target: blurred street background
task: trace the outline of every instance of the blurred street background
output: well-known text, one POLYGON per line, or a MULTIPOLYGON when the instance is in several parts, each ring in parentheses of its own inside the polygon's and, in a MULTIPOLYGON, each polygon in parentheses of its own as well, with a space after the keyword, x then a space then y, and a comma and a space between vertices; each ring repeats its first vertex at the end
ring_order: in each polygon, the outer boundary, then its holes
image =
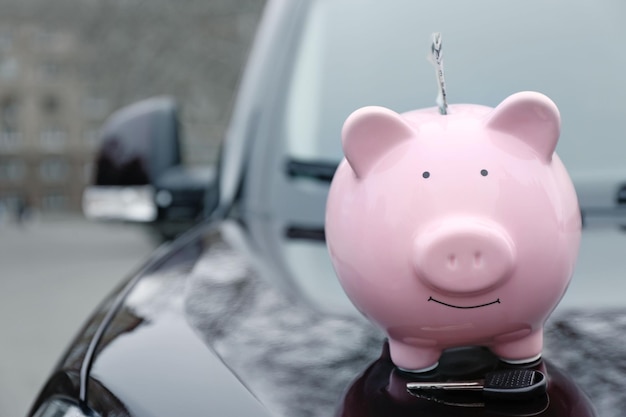
POLYGON ((85 221, 80 212, 81 196, 92 175, 93 160, 101 125, 117 108, 160 94, 172 96, 182 105, 183 157, 188 166, 214 164, 231 108, 234 92, 265 0, 0 0, 0 416, 23 416, 62 351, 96 304, 148 256, 157 243, 138 226, 97 224, 85 221))

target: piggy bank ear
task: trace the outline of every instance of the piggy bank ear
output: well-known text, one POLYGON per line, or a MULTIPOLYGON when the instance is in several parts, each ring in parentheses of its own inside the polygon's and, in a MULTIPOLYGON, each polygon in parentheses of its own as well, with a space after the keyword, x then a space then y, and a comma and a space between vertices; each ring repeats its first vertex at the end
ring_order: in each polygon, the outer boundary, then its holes
POLYGON ((415 131, 407 124, 401 116, 393 111, 383 107, 371 106, 359 109, 352 113, 344 124, 342 132, 342 142, 344 154, 349 164, 359 178, 365 177, 376 161, 397 144, 409 139, 415 135, 415 131))
POLYGON ((499 131, 508 133, 529 144, 545 162, 550 162, 558 141, 560 130, 560 116, 557 106, 546 96, 536 92, 522 92, 511 95, 507 98, 494 109, 487 121, 487 127, 499 131))

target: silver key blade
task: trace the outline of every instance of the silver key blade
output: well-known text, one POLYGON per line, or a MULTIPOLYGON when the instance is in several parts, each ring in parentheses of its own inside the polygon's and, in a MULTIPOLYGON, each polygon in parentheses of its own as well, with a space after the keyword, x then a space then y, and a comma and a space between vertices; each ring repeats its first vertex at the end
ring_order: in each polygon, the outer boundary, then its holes
POLYGON ((527 369, 516 369, 514 370, 503 370, 488 373, 484 379, 474 380, 437 382, 433 381, 409 382, 406 386, 408 391, 413 393, 424 392, 429 390, 452 391, 483 391, 486 396, 502 398, 529 397, 543 394, 546 390, 546 378, 541 372, 527 369))
POLYGON ((409 391, 414 390, 456 390, 479 391, 484 388, 484 380, 469 380, 471 381, 439 382, 413 382, 407 383, 407 388, 409 391))

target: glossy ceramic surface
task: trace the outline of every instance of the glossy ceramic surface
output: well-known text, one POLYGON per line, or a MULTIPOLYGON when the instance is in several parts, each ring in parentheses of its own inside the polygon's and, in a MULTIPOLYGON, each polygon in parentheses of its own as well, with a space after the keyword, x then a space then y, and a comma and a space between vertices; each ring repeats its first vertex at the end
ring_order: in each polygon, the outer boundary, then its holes
POLYGON ((419 371, 435 367, 442 350, 449 347, 467 345, 487 345, 502 359, 512 363, 535 361, 542 351, 543 324, 564 293, 572 275, 579 247, 581 223, 576 194, 565 168, 554 151, 559 137, 560 119, 557 106, 541 93, 523 92, 510 96, 494 109, 477 105, 451 105, 448 115, 440 115, 436 109, 418 110, 400 115, 386 108, 368 107, 356 111, 346 121, 343 131, 343 146, 346 157, 338 169, 330 189, 326 219, 326 235, 333 264, 344 289, 359 310, 389 333, 392 360, 400 368, 419 371))

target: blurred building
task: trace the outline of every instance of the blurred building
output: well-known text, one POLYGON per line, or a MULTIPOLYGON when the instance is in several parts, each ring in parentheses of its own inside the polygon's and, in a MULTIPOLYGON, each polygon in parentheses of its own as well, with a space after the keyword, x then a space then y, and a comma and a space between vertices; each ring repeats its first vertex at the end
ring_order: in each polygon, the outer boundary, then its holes
POLYGON ((264 0, 150 0, 118 0, 96 1, 72 0, 0 0, 0 120, 0 218, 7 210, 15 212, 24 204, 41 211, 79 211, 82 192, 90 177, 93 154, 102 122, 116 109, 151 96, 168 95, 175 97, 183 107, 183 157, 192 165, 214 163, 231 108, 232 99, 264 0))
POLYGON ((80 44, 72 33, 46 31, 30 25, 3 25, 0 29, 0 200, 9 210, 16 210, 21 205, 33 206, 44 211, 54 211, 79 208, 83 188, 87 180, 98 127, 106 117, 109 111, 106 99, 86 96, 79 70, 80 44))

